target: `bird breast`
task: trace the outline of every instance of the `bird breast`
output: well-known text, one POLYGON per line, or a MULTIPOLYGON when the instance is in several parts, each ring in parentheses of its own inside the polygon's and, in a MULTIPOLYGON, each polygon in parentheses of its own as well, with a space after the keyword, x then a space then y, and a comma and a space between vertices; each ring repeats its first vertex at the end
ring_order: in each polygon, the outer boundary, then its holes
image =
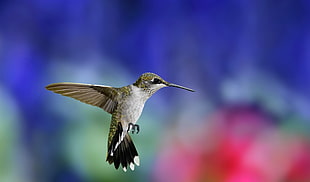
POLYGON ((131 123, 135 124, 139 118, 143 110, 145 102, 148 98, 144 92, 139 88, 135 86, 132 86, 131 90, 131 94, 125 98, 121 105, 122 116, 123 121, 126 121, 127 123, 131 123))

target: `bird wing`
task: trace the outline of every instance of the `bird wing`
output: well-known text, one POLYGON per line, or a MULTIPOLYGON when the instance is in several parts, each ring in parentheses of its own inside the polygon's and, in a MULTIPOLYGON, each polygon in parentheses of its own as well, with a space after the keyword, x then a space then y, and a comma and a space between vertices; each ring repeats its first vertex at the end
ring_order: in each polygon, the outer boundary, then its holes
POLYGON ((78 83, 68 83, 64 82, 62 83, 54 83, 47 86, 45 88, 49 90, 62 95, 65 96, 71 97, 87 104, 93 105, 101 108, 107 112, 112 114, 112 113, 116 107, 117 103, 117 99, 115 98, 119 96, 117 89, 109 86, 99 85, 86 84, 78 83))

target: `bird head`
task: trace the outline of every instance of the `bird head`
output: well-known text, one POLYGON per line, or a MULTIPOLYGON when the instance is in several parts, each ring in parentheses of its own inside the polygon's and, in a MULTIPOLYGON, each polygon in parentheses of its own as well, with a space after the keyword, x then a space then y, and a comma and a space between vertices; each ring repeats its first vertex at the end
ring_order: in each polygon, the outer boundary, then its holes
POLYGON ((166 87, 174 87, 183 89, 193 92, 195 91, 189 88, 168 82, 163 79, 159 76, 153 73, 143 73, 133 85, 143 89, 149 92, 150 96, 151 95, 160 89, 166 87))

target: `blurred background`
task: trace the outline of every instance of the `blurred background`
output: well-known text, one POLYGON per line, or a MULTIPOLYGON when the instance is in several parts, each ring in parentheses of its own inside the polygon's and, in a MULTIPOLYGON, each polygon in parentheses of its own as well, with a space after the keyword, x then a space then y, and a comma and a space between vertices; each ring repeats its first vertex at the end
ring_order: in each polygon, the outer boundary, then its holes
POLYGON ((0 5, 0 182, 86 182, 97 181, 212 182, 310 182, 310 176, 310 6, 309 0, 286 0, 278 1, 262 0, 244 1, 188 0, 144 1, 32 0, 1 0, 0 5), (133 171, 116 170, 105 161, 110 115, 100 109, 48 91, 44 88, 48 84, 58 82, 78 82, 110 85, 118 87, 131 84, 144 72, 155 72, 168 81, 195 89, 195 93, 173 88, 162 89, 149 100, 139 121, 141 133, 132 136, 140 156, 141 165, 133 171))

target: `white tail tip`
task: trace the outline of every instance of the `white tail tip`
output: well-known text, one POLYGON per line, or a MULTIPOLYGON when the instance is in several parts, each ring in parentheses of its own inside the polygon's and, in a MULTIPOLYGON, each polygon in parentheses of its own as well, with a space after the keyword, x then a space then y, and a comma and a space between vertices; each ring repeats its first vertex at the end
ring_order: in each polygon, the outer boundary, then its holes
POLYGON ((140 161, 139 156, 135 156, 134 158, 134 162, 138 167, 140 165, 140 161))
POLYGON ((130 168, 133 172, 135 167, 133 163, 130 163, 130 168))
POLYGON ((126 172, 127 170, 127 168, 125 167, 123 167, 123 171, 126 172))

